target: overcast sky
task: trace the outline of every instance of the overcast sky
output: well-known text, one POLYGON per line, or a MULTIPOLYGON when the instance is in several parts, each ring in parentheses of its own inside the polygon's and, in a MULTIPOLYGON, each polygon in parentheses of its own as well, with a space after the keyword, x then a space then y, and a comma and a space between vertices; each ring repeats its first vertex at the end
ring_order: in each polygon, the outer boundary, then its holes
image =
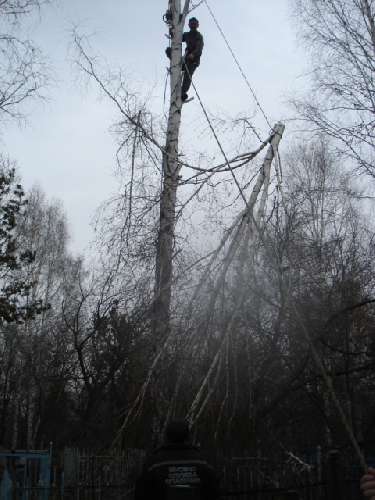
MULTIPOLYGON (((49 61, 54 81, 47 90, 45 102, 32 104, 26 125, 7 124, 1 135, 3 151, 17 161, 24 186, 40 185, 49 198, 62 200, 67 214, 71 236, 71 248, 76 252, 84 253, 93 237, 91 222, 96 208, 116 190, 115 167, 115 141, 109 130, 117 116, 114 107, 104 99, 100 99, 94 86, 86 88, 79 84, 71 59, 71 30, 74 24, 81 33, 90 35, 92 50, 104 58, 113 68, 124 67, 133 88, 152 93, 151 107, 161 114, 163 110, 163 97, 166 69, 165 47, 167 43, 162 17, 168 0, 58 0, 54 5, 43 9, 40 19, 32 21, 30 33, 42 49, 49 61)), ((287 97, 304 84, 301 75, 306 71, 305 53, 298 45, 290 9, 290 0, 210 0, 211 5, 264 108, 272 121, 281 119, 288 115, 287 97)), ((226 47, 205 6, 201 6, 193 14, 200 19, 200 28, 206 42, 201 64, 194 78, 207 107, 212 113, 233 116, 242 112, 255 113, 256 107, 226 47)), ((183 131, 203 121, 201 111, 196 100, 183 108, 183 131)), ((259 112, 253 119, 265 134, 268 129, 259 112)))

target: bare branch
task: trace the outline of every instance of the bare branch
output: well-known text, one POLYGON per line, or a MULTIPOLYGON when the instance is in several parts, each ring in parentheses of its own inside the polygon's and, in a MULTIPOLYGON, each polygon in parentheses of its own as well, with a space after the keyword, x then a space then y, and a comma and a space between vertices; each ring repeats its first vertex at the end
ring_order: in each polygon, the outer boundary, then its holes
POLYGON ((189 14, 194 10, 199 7, 204 3, 204 0, 200 0, 200 1, 197 2, 199 3, 194 4, 194 2, 188 11, 187 14, 189 14))

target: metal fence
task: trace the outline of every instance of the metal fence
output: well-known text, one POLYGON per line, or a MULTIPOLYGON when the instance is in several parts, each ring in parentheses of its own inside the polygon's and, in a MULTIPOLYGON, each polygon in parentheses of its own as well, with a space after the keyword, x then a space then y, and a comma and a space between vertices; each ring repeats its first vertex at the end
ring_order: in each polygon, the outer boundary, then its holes
MULTIPOLYGON (((128 450, 118 455, 98 455, 90 451, 81 451, 74 449, 66 449, 63 455, 63 463, 50 465, 52 460, 38 461, 30 459, 28 467, 24 466, 27 461, 23 460, 23 482, 14 482, 12 494, 0 500, 133 500, 135 482, 140 472, 145 455, 143 450, 128 450)), ((314 464, 302 469, 287 463, 275 462, 258 458, 241 458, 218 462, 215 466, 221 481, 222 500, 362 500, 359 486, 360 468, 351 467, 338 469, 339 465, 337 461, 333 462, 336 468, 331 475, 332 463, 314 464)))
MULTIPOLYGON (((64 450, 64 475, 60 482, 63 493, 63 500, 131 500, 133 497, 135 482, 140 473, 145 456, 145 451, 137 449, 128 449, 116 455, 102 454, 98 454, 89 450, 81 450, 68 448, 64 450)), ((61 499, 54 498, 52 500, 59 500, 61 499)))
POLYGON ((337 454, 335 451, 325 459, 324 463, 306 464, 302 468, 289 463, 275 462, 263 459, 250 459, 237 461, 230 461, 217 467, 222 479, 223 497, 227 500, 341 500, 364 500, 359 487, 359 482, 362 472, 360 468, 346 464, 345 466, 337 460, 337 454))

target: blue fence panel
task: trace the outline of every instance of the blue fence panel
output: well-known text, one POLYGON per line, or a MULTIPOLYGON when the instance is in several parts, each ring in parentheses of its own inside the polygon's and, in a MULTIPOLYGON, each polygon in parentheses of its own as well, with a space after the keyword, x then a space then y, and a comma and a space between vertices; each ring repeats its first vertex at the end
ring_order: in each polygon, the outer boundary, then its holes
POLYGON ((37 500, 48 500, 51 480, 51 456, 49 451, 40 451, 36 452, 22 451, 16 451, 14 452, 0 452, 0 459, 4 460, 6 464, 4 478, 1 484, 0 496, 1 500, 12 500, 14 490, 22 493, 20 498, 23 500, 30 500, 31 492, 38 488, 37 500))

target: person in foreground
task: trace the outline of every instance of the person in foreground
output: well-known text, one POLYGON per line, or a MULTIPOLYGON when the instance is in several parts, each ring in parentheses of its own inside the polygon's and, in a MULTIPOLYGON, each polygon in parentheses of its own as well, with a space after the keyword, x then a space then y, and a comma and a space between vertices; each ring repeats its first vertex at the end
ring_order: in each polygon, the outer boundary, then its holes
POLYGON ((360 482, 360 486, 363 493, 365 497, 371 497, 375 500, 375 468, 370 467, 366 473, 362 477, 360 482))
POLYGON ((159 448, 146 460, 141 474, 137 481, 135 491, 135 500, 217 500, 219 496, 218 480, 213 469, 205 459, 198 448, 191 444, 189 427, 186 421, 172 421, 167 426, 164 445, 159 448))

